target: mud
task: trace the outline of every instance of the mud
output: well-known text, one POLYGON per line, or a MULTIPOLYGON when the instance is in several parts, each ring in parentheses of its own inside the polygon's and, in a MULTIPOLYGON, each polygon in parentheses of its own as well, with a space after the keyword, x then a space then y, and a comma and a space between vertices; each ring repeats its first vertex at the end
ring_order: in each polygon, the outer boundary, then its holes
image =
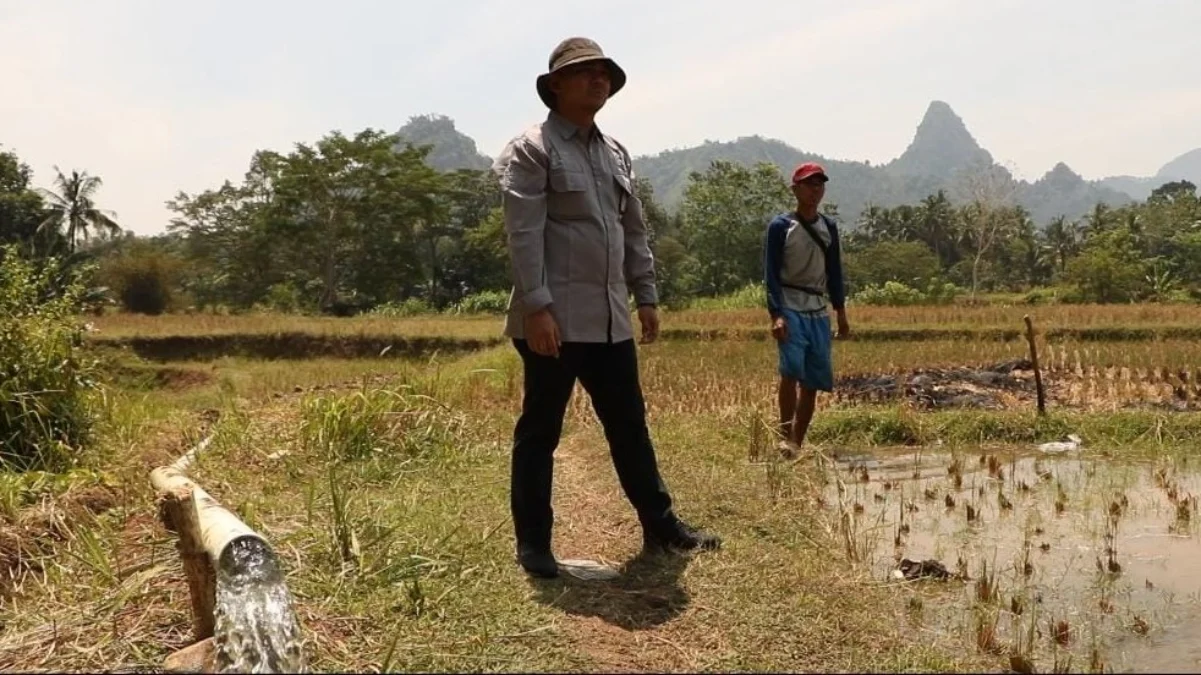
MULTIPOLYGON (((1016 359, 982 367, 919 368, 898 374, 858 374, 844 376, 838 379, 834 394, 836 400, 845 403, 892 403, 903 401, 920 410, 957 409, 999 410, 1034 406, 1037 398, 1032 361, 1026 359, 1016 359)), ((1149 408, 1166 411, 1184 411, 1201 410, 1201 391, 1195 383, 1148 385, 1138 391, 1127 389, 1124 397, 1104 397, 1108 407, 1149 408)), ((1044 390, 1048 404, 1058 408, 1086 407, 1088 385, 1079 378, 1043 372, 1044 390)))
POLYGON ((932 622, 943 632, 960 633, 971 643, 981 608, 991 609, 999 648, 1029 650, 1039 672, 1048 672, 1071 653, 1074 670, 1088 669, 1096 650, 1107 667, 1119 672, 1201 671, 1201 574, 1196 573, 1201 551, 1198 505, 1201 477, 1188 463, 1120 464, 1112 460, 1042 455, 1032 448, 952 456, 911 451, 884 455, 836 455, 824 472, 829 480, 823 498, 829 508, 854 514, 854 536, 871 550, 874 573, 892 584, 944 588, 942 599, 957 609, 925 613, 923 622, 932 622), (952 574, 950 580, 895 578, 901 559, 941 561, 952 574), (1054 627, 1065 621, 1064 633, 1054 627))
POLYGON ((963 408, 1002 409, 1024 400, 1035 400, 1032 364, 1026 360, 1016 360, 996 364, 985 368, 962 367, 934 369, 917 369, 901 374, 852 375, 841 378, 836 385, 836 397, 843 402, 874 403, 904 399, 920 409, 963 408))

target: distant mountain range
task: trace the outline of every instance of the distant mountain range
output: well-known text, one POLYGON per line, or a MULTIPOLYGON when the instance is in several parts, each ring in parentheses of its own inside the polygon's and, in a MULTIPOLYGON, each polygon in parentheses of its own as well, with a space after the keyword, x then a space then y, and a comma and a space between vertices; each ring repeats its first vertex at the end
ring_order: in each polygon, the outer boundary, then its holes
MULTIPOLYGON (((779 140, 753 136, 725 142, 714 142, 635 158, 635 172, 651 181, 657 199, 670 211, 679 206, 692 171, 703 171, 715 160, 727 160, 749 165, 759 162, 771 162, 786 172, 805 160, 823 162, 832 179, 826 199, 837 204, 842 221, 853 224, 868 205, 887 207, 915 203, 943 188, 954 199, 956 183, 964 170, 983 165, 996 165, 990 152, 980 147, 960 118, 945 101, 932 101, 918 126, 912 141, 900 156, 883 165, 833 159, 799 150, 779 140)), ((1035 182, 1017 181, 1016 201, 1026 207, 1040 226, 1061 214, 1072 220, 1087 214, 1099 202, 1114 206, 1145 199, 1157 186, 1176 180, 1188 180, 1201 186, 1201 149, 1192 150, 1169 162, 1153 177, 1114 176, 1097 181, 1088 181, 1061 162, 1035 182)), ((412 118, 398 133, 406 142, 434 145, 428 163, 442 171, 462 168, 487 169, 491 159, 477 151, 475 141, 455 129, 453 119, 434 115, 412 118)))
POLYGON ((1108 177, 1100 182, 1107 187, 1124 192, 1139 200, 1145 199, 1154 189, 1167 182, 1186 180, 1201 187, 1201 147, 1188 152, 1165 164, 1154 177, 1144 178, 1125 176, 1108 177))

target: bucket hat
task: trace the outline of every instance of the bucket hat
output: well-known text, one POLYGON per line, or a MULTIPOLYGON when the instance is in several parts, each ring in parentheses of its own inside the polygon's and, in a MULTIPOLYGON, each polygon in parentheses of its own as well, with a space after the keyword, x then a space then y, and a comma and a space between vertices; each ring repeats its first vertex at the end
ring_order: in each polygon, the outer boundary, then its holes
POLYGON ((613 96, 624 87, 627 78, 623 69, 612 59, 606 56, 600 46, 593 40, 582 37, 572 37, 564 40, 555 47, 550 56, 548 64, 548 71, 537 78, 536 87, 539 97, 550 108, 554 107, 555 95, 549 88, 549 79, 552 74, 572 65, 589 62, 599 61, 605 64, 610 72, 611 87, 609 97, 613 96))

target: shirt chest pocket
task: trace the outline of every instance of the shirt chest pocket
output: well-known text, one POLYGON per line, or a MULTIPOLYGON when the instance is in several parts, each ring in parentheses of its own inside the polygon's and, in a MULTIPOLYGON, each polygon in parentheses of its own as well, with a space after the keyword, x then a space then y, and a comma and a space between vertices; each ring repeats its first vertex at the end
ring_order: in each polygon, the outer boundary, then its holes
POLYGON ((547 208, 549 217, 557 220, 587 218, 592 210, 592 196, 589 190, 590 177, 584 169, 572 163, 560 161, 553 161, 549 171, 549 188, 547 196, 547 208))

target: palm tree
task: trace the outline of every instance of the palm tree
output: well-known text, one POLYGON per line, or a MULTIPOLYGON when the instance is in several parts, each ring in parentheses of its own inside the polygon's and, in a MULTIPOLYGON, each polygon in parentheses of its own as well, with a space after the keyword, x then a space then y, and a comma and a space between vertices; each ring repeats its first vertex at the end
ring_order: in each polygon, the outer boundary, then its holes
POLYGON ((1102 202, 1098 202, 1094 207, 1093 211, 1085 217, 1084 234, 1088 237, 1103 232, 1108 228, 1112 221, 1112 213, 1110 207, 1106 204, 1102 202))
POLYGON ((57 175, 54 182, 57 192, 39 188, 40 193, 49 203, 49 214, 39 227, 39 231, 45 228, 64 229, 69 253, 75 253, 77 239, 88 240, 91 231, 119 234, 122 228, 114 221, 115 213, 97 208, 93 200, 94 193, 103 185, 100 177, 73 170, 68 177, 55 165, 57 175))
POLYGON ((1079 252, 1079 233, 1076 227, 1068 223, 1065 216, 1061 215, 1053 219, 1047 226, 1044 233, 1045 240, 1053 252, 1057 271, 1061 273, 1065 271, 1067 259, 1079 252))

